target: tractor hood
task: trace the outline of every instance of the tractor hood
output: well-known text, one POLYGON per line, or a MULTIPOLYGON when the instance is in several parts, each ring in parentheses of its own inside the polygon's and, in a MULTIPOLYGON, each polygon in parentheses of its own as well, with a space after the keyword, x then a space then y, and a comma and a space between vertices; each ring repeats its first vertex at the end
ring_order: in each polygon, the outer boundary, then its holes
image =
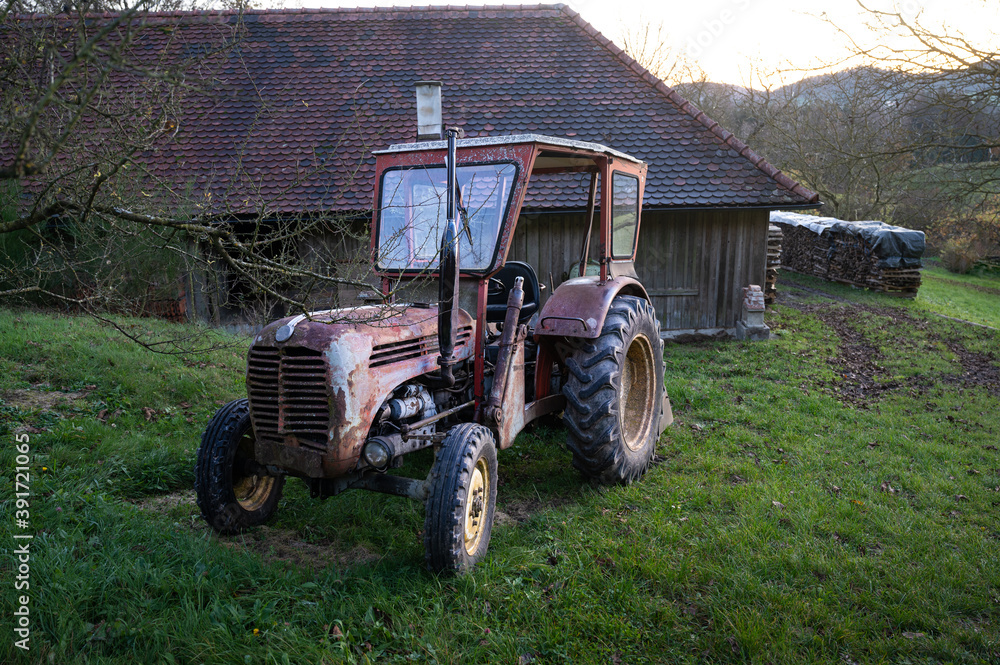
MULTIPOLYGON (((437 306, 393 305, 331 310, 277 320, 264 328, 257 336, 249 352, 247 378, 249 402, 257 443, 257 459, 309 477, 336 477, 354 470, 378 409, 399 385, 438 369, 437 306)), ((474 320, 466 311, 459 310, 455 354, 457 359, 470 358, 474 349, 474 320)))

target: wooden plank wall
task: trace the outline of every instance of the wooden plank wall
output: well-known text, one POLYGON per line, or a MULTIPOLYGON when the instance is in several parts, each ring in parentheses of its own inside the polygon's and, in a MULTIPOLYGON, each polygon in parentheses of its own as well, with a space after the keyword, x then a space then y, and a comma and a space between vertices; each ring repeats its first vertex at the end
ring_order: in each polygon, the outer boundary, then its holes
POLYGON ((768 212, 756 210, 706 211, 648 212, 644 214, 636 268, 654 303, 664 330, 733 328, 741 312, 742 288, 750 283, 763 286, 765 277, 768 212))
MULTIPOLYGON (((636 267, 640 279, 650 293, 663 330, 733 328, 740 313, 743 286, 753 283, 763 285, 765 276, 768 212, 756 210, 723 211, 644 211, 636 267)), ((519 221, 507 259, 525 261, 534 266, 542 283, 550 286, 542 294, 542 300, 567 277, 566 270, 577 261, 585 230, 585 213, 523 215, 519 221), (556 284, 549 285, 549 273, 556 284)))
MULTIPOLYGON (((541 294, 543 304, 554 288, 570 277, 567 272, 571 265, 577 263, 586 231, 586 213, 567 213, 563 214, 525 214, 520 217, 506 259, 523 261, 535 268, 539 281, 547 287, 541 294)), ((597 236, 597 223, 593 232, 591 256, 596 258, 597 236)))

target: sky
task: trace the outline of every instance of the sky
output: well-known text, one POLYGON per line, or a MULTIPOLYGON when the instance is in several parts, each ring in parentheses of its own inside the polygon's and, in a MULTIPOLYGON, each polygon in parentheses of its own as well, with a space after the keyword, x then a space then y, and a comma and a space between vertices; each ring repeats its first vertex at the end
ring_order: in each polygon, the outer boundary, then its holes
MULTIPOLYGON (((864 14, 853 0, 563 0, 605 35, 622 46, 626 32, 634 33, 645 24, 653 26, 653 35, 660 24, 671 45, 696 61, 712 81, 761 87, 760 73, 767 83, 778 83, 803 77, 820 62, 836 61, 847 53, 847 41, 831 23, 838 25, 858 40, 871 40, 870 33, 864 28, 864 14), (780 75, 773 73, 781 69, 793 71, 780 75)), ((1000 44, 1000 2, 993 0, 865 0, 867 5, 886 9, 895 5, 906 15, 954 34, 959 31, 976 43, 1000 44)), ((503 4, 500 0, 375 0, 285 0, 285 7, 424 6, 438 4, 503 4)), ((520 4, 506 0, 505 4, 520 4)))

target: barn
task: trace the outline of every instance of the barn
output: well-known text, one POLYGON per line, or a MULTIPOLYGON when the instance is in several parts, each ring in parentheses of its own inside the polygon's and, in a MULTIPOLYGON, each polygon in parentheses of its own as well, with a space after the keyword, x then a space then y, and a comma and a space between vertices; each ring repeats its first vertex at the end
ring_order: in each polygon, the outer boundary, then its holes
MULTIPOLYGON (((665 335, 724 334, 735 329, 743 286, 764 283, 769 210, 817 208, 818 196, 775 168, 642 67, 566 6, 439 7, 376 9, 314 9, 150 14, 146 22, 165 25, 179 44, 207 43, 222 29, 236 29, 240 40, 218 75, 220 93, 212 98, 210 112, 193 112, 181 122, 176 142, 158 156, 152 170, 199 196, 235 197, 267 197, 274 219, 329 210, 370 218, 374 150, 416 138, 415 82, 429 80, 442 82, 444 124, 463 128, 466 137, 534 133, 604 144, 645 161, 649 165, 636 270, 651 295, 665 335), (300 175, 318 162, 334 168, 324 180, 300 175)), ((583 177, 571 185, 579 196, 555 196, 543 186, 528 201, 507 258, 530 261, 552 293, 578 259, 579 239, 586 224, 587 183, 583 177)), ((217 279, 192 280, 187 309, 205 316, 211 308, 211 289, 198 288, 217 279)), ((361 247, 336 237, 313 240, 355 256, 365 254, 361 247)))

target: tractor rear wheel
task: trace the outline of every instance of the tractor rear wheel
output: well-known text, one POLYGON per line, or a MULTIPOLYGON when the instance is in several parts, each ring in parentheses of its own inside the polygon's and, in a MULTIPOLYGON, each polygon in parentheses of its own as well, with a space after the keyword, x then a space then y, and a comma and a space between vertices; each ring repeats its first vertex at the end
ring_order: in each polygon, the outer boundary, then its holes
POLYGON ((432 571, 461 574, 468 571, 485 556, 490 539, 494 516, 498 481, 496 449, 493 434, 484 426, 472 423, 462 423, 450 429, 442 444, 430 474, 430 491, 426 503, 424 537, 427 565, 432 571))
POLYGON ((234 534, 267 521, 275 511, 284 485, 284 477, 268 475, 254 462, 254 438, 247 399, 237 399, 219 409, 204 432, 197 456, 195 484, 198 505, 207 522, 220 534, 234 534))
POLYGON ((613 300, 599 338, 584 341, 566 361, 570 376, 563 389, 567 402, 564 417, 567 428, 567 445, 573 453, 573 463, 584 475, 609 484, 627 484, 643 475, 652 459, 658 437, 664 390, 663 346, 653 308, 646 300, 630 296, 618 296, 613 300))

